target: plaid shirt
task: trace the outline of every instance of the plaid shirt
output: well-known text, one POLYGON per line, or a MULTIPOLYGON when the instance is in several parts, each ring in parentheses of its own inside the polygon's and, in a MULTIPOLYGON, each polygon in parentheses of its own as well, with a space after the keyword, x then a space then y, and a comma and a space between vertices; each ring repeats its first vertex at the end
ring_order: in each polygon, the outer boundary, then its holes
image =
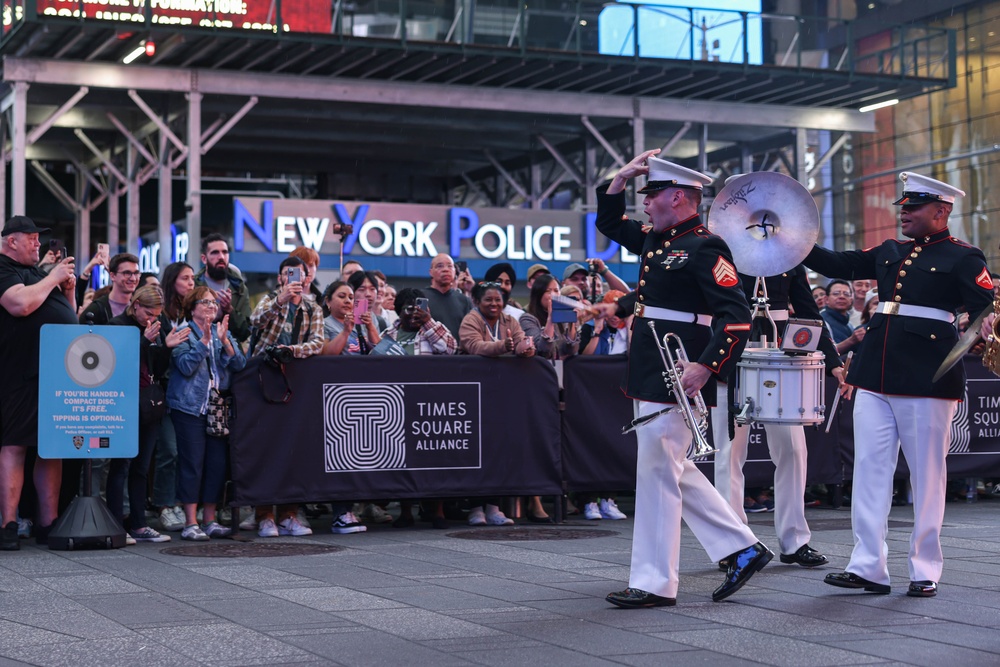
MULTIPOLYGON (((291 302, 279 305, 276 292, 271 292, 263 297, 251 315, 250 321, 257 337, 256 344, 250 356, 257 356, 262 353, 266 346, 276 344, 287 320, 291 302)), ((302 314, 302 326, 299 333, 302 342, 289 346, 296 358, 306 358, 320 353, 325 343, 323 316, 322 309, 316 304, 313 296, 305 293, 298 307, 302 314)))
MULTIPOLYGON (((443 324, 430 318, 416 333, 414 339, 414 345, 419 345, 419 354, 445 354, 452 355, 457 353, 459 345, 457 341, 443 324)), ((400 325, 402 320, 396 320, 382 336, 396 340, 400 325)))

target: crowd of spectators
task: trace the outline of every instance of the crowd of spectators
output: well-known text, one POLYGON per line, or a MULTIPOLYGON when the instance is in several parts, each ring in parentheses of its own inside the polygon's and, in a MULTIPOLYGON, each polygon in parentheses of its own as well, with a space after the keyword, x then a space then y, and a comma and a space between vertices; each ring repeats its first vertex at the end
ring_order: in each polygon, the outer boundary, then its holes
MULTIPOLYGON (((631 317, 625 313, 595 315, 590 303, 614 304, 631 289, 599 260, 570 264, 558 280, 543 263, 531 266, 524 278, 527 300, 518 304, 513 295, 519 280, 511 263, 495 263, 477 282, 466 265, 443 253, 431 259, 427 287, 395 289, 381 272, 367 270, 357 259, 344 263, 339 279, 325 286, 319 285, 320 255, 302 246, 280 261, 268 291, 253 299, 242 273, 229 262, 229 242, 217 233, 203 239, 200 272, 183 262, 170 263, 160 275, 140 273, 138 257, 124 252, 110 257, 102 245, 77 276, 74 263, 56 243, 40 258, 39 234, 48 232, 20 216, 6 224, 0 256, 0 350, 11 379, 0 391, 4 446, 0 450, 2 549, 17 548, 16 533, 31 530, 42 544, 64 498, 78 490, 79 467, 39 458, 33 467, 34 507, 21 506, 37 522, 17 521, 26 456, 36 439, 38 328, 47 323, 107 324, 136 327, 140 334, 140 385, 142 396, 165 395, 160 408, 142 404, 137 457, 109 461, 104 489, 111 511, 127 531, 128 541, 164 542, 176 531, 183 540, 203 541, 228 535, 228 510, 219 507, 228 471, 228 436, 207 434, 206 413, 211 392, 227 393, 232 377, 253 357, 303 359, 316 355, 453 355, 462 353, 490 357, 541 357, 557 364, 575 355, 622 355, 629 346, 631 317), (102 290, 91 290, 92 274, 100 265, 107 269, 110 284, 102 290)), ((398 519, 386 513, 387 500, 362 499, 329 504, 332 533, 363 533, 368 522, 393 521, 398 528, 415 525, 415 513, 439 529, 458 517, 472 525, 511 525, 503 509, 517 506, 512 498, 467 498, 461 513, 454 502, 438 498, 401 500, 398 519)), ((812 291, 841 354, 859 349, 879 296, 866 281, 833 281, 812 291)), ((309 535, 325 504, 292 504, 243 508, 239 525, 264 537, 309 535)), ((614 489, 576 495, 573 500, 586 520, 622 519, 614 489)), ((540 497, 523 498, 529 521, 552 522, 540 497)))

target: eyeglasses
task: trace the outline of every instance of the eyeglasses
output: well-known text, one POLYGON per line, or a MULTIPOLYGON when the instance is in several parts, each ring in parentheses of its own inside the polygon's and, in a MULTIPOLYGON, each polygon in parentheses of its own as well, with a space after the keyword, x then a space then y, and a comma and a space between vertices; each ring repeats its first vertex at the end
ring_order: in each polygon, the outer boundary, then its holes
POLYGON ((487 281, 485 282, 479 282, 479 286, 484 289, 495 288, 500 288, 503 286, 499 282, 491 281, 487 281))
POLYGON ((194 302, 194 306, 203 305, 215 309, 217 309, 219 306, 218 302, 213 299, 201 299, 194 302))
POLYGON ((839 291, 837 292, 830 292, 829 291, 828 296, 835 297, 852 297, 852 294, 849 292, 845 292, 839 291))
POLYGON ((117 271, 115 275, 121 275, 127 278, 132 278, 139 277, 142 273, 138 271, 117 271))

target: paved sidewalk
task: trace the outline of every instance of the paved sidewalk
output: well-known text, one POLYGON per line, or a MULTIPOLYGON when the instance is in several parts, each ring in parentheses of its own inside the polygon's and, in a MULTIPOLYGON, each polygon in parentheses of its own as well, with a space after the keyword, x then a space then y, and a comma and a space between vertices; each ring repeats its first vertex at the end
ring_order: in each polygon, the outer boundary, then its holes
MULTIPOLYGON (((725 603, 711 603, 710 593, 723 579, 687 529, 683 535, 681 584, 677 607, 634 611, 611 608, 602 598, 626 585, 632 521, 574 521, 543 531, 598 530, 600 536, 574 540, 500 541, 510 528, 479 528, 497 541, 472 540, 451 536, 469 529, 456 525, 452 530, 373 528, 367 534, 333 535, 323 531, 330 521, 317 521, 314 537, 258 540, 253 544, 344 547, 335 553, 257 558, 180 557, 163 551, 191 543, 145 544, 114 551, 52 552, 23 544, 19 552, 0 552, 0 664, 73 665, 434 665, 756 665, 1000 665, 1000 501, 948 505, 944 533, 946 570, 936 599, 915 599, 904 596, 908 579, 905 558, 912 508, 894 507, 890 524, 890 562, 894 589, 892 595, 879 596, 825 586, 823 575, 844 568, 852 546, 848 510, 809 510, 814 547, 828 555, 833 565, 815 570, 779 564, 777 559, 725 603)), ((775 549, 772 514, 750 518, 757 535, 775 549)), ((246 546, 218 539, 208 546, 233 550, 246 546)), ((518 532, 540 529, 519 525, 518 532)))

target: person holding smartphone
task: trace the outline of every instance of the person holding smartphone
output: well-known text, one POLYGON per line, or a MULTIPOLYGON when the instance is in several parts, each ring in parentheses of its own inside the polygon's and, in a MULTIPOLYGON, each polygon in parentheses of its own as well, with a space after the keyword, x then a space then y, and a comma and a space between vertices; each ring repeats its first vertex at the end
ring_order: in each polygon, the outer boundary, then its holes
POLYGON ((551 298, 560 294, 559 282, 550 274, 540 275, 534 282, 530 291, 528 310, 519 318, 519 323, 525 334, 533 340, 535 349, 540 356, 554 360, 574 356, 579 352, 580 332, 577 322, 576 311, 572 309, 566 310, 560 309, 551 298), (569 317, 559 317, 565 314, 569 317))
MULTIPOLYGON (((297 358, 305 358, 322 353, 325 342, 322 308, 314 301, 305 284, 308 268, 304 261, 295 255, 285 258, 280 264, 277 277, 278 289, 264 296, 251 315, 251 357, 264 355, 266 350, 278 347, 288 350, 297 358)), ((259 537, 296 536, 312 535, 312 530, 301 522, 297 516, 298 505, 294 503, 276 506, 258 506, 255 511, 259 537)))
POLYGON ((458 350, 458 342, 443 324, 431 318, 429 310, 428 300, 422 290, 414 288, 404 288, 397 295, 394 306, 399 319, 385 332, 384 336, 393 340, 402 348, 407 355, 429 355, 456 354, 458 350))
POLYGON ((377 345, 381 339, 365 303, 356 309, 353 288, 343 281, 336 281, 328 286, 324 292, 324 306, 329 314, 324 321, 324 332, 326 341, 321 354, 328 355, 354 355, 367 354, 373 345, 377 345), (360 322, 368 334, 364 341, 359 337, 356 322, 360 322))

